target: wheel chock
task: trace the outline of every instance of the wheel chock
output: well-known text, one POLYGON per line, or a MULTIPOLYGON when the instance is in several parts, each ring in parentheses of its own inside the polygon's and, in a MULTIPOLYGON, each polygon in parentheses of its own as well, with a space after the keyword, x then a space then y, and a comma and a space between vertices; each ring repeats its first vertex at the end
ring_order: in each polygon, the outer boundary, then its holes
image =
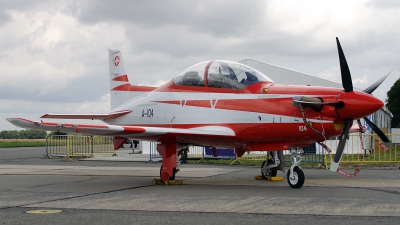
POLYGON ((283 179, 283 177, 279 176, 275 176, 277 177, 268 177, 268 180, 271 181, 282 181, 283 179))
MULTIPOLYGON (((275 176, 277 177, 268 177, 268 179, 266 180, 271 181, 282 181, 283 179, 283 177, 279 176, 275 176)), ((257 175, 253 177, 257 180, 264 180, 264 177, 261 175, 257 175)))
POLYGON ((261 175, 257 175, 253 177, 257 180, 264 180, 264 177, 261 175))
POLYGON ((181 185, 183 183, 182 180, 169 180, 165 182, 164 182, 160 179, 153 179, 152 184, 154 185, 158 184, 157 185, 163 184, 168 185, 181 185))
POLYGON ((164 182, 160 179, 153 179, 152 183, 153 185, 160 184, 164 184, 164 182))
POLYGON ((181 185, 182 184, 182 180, 169 180, 165 182, 165 185, 181 185))

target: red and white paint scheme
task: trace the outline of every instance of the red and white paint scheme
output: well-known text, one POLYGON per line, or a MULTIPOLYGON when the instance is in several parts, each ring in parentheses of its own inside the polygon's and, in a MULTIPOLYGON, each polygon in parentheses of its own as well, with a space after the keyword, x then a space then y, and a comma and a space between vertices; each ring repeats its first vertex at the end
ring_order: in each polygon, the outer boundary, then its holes
MULTIPOLYGON (((322 142, 331 137, 341 135, 336 157, 331 164, 331 171, 337 171, 339 163, 348 134, 353 122, 373 113, 383 107, 383 102, 370 95, 387 76, 383 78, 362 92, 354 91, 349 70, 340 44, 337 40, 342 76, 343 89, 333 88, 276 84, 267 76, 252 68, 239 63, 222 60, 215 60, 199 63, 184 70, 169 82, 160 87, 152 87, 136 86, 131 84, 125 71, 122 55, 118 49, 109 49, 109 67, 111 103, 112 111, 107 114, 46 114, 41 118, 99 119, 110 125, 71 124, 28 120, 20 118, 8 118, 7 120, 17 126, 33 129, 110 136, 115 138, 114 144, 116 150, 128 139, 152 141, 158 142, 157 149, 163 159, 160 175, 163 182, 174 178, 177 171, 177 156, 181 150, 189 146, 201 146, 233 148, 239 157, 248 151, 269 151, 272 157, 263 164, 262 169, 263 176, 274 176, 281 161, 279 154, 283 150, 292 150, 293 164, 287 174, 289 186, 300 189, 304 182, 304 175, 299 164, 301 160, 297 147, 304 147, 316 142, 322 142)), ((383 134, 382 139, 389 146, 389 140, 383 134)), ((371 126, 375 131, 379 129, 371 121, 371 126)))

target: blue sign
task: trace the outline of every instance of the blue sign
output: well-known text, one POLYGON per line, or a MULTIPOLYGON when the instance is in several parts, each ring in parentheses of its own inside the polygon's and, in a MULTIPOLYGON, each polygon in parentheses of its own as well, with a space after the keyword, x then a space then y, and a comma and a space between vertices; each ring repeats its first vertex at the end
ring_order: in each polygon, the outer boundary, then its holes
MULTIPOLYGON (((364 121, 364 126, 365 126, 367 131, 371 130, 370 129, 370 127, 366 121, 364 121)), ((372 120, 372 114, 368 116, 366 116, 371 122, 372 120)))

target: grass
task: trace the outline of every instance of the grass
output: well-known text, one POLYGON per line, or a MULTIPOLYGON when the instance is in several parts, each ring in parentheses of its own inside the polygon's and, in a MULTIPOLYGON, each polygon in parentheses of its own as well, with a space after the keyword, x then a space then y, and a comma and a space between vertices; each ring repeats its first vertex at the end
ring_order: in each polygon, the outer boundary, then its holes
POLYGON ((0 139, 0 148, 4 148, 23 147, 35 147, 46 146, 46 140, 44 139, 0 139))
MULTIPOLYGON (((235 160, 219 159, 209 159, 208 161, 204 159, 199 163, 212 164, 229 165, 235 160)), ((244 164, 242 165, 249 166, 261 166, 263 162, 262 160, 239 160, 244 164)), ((190 164, 194 164, 198 162, 200 160, 190 160, 190 159, 186 161, 190 164)), ((232 164, 235 165, 239 165, 237 162, 236 164, 232 164)))

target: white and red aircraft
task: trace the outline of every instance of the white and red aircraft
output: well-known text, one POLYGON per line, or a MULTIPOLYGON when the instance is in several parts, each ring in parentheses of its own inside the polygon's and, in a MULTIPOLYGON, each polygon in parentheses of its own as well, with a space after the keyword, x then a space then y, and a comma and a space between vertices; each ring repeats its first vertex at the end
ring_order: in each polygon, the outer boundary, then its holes
POLYGON ((348 134, 354 120, 364 119, 388 147, 392 144, 378 127, 365 117, 383 107, 383 102, 370 95, 388 75, 361 92, 353 90, 351 75, 344 55, 338 39, 336 39, 339 55, 343 88, 333 88, 276 84, 264 74, 248 66, 231 61, 215 60, 199 63, 186 69, 169 82, 160 87, 131 86, 125 71, 121 52, 116 49, 109 49, 109 66, 111 105, 112 111, 107 114, 45 114, 41 118, 94 119, 101 120, 110 125, 77 124, 36 121, 20 118, 7 118, 7 120, 17 126, 32 129, 107 136, 114 136, 114 146, 116 150, 128 139, 142 140, 158 142, 157 150, 162 157, 160 176, 163 181, 175 179, 178 164, 177 159, 181 149, 191 146, 201 146, 233 148, 238 156, 251 151, 272 151, 272 159, 265 161, 262 167, 263 176, 275 176, 280 162, 277 151, 292 150, 293 164, 287 174, 288 184, 294 188, 301 188, 305 178, 300 166, 301 156, 297 147, 304 147, 316 142, 322 142, 331 137, 341 135, 335 157, 331 164, 331 171, 337 171, 348 134))

